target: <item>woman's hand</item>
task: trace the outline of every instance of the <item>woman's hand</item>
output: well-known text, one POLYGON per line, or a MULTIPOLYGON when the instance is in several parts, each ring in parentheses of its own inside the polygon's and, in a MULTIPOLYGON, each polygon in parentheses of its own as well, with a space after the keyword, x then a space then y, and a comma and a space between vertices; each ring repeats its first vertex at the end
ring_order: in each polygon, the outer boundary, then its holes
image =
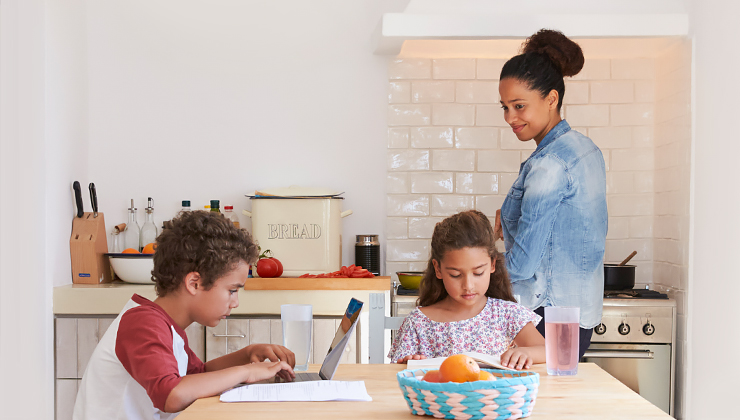
POLYGON ((283 346, 272 344, 252 344, 243 349, 250 363, 267 361, 274 362, 282 361, 287 363, 291 368, 295 366, 295 356, 293 352, 283 346))
POLYGON ((295 379, 295 374, 290 366, 284 361, 275 362, 267 361, 262 362, 256 362, 245 365, 246 374, 244 382, 251 383, 257 382, 274 377, 276 375, 287 381, 291 381, 295 379))
POLYGON ((400 364, 404 364, 408 362, 408 360, 422 360, 428 358, 426 357, 427 356, 415 354, 417 355, 410 355, 406 356, 401 359, 397 360, 396 363, 400 364))
POLYGON ((502 231, 501 218, 501 211, 499 208, 496 212, 494 227, 494 241, 496 241, 500 239, 503 239, 502 231))
POLYGON ((519 347, 510 348, 501 355, 501 364, 505 367, 520 370, 524 368, 529 369, 534 362, 534 359, 529 353, 528 349, 519 347))

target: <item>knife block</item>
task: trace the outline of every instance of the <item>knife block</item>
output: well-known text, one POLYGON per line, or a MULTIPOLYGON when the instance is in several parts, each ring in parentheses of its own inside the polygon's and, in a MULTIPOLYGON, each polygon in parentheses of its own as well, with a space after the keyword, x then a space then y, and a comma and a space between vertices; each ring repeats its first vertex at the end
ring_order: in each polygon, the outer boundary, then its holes
POLYGON ((113 279, 109 260, 105 255, 108 251, 107 238, 103 213, 98 213, 97 219, 92 212, 85 212, 81 218, 75 217, 72 224, 72 232, 70 240, 70 248, 73 283, 78 284, 88 284, 111 283, 113 279))

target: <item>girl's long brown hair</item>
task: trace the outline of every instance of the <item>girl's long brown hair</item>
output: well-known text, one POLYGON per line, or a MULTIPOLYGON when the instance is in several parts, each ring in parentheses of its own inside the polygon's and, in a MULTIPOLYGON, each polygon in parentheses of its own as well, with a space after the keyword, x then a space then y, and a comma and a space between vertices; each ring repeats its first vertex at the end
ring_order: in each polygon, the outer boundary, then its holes
POLYGON ((449 217, 438 223, 435 227, 431 243, 431 255, 420 286, 420 294, 417 305, 426 306, 439 302, 448 296, 442 280, 436 277, 433 262, 434 259, 440 264, 444 256, 448 251, 457 250, 467 247, 485 249, 495 263, 495 271, 491 273, 489 286, 485 294, 488 297, 515 302, 513 295, 510 281, 505 266, 504 256, 499 253, 495 246, 493 229, 489 220, 483 213, 477 210, 469 210, 461 212, 449 217))

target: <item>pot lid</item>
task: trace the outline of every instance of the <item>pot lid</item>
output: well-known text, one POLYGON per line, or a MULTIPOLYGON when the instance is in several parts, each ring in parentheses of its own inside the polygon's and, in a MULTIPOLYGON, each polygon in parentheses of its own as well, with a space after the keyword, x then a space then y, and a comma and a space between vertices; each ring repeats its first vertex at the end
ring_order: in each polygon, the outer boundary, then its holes
POLYGON ((288 187, 282 187, 261 189, 255 191, 254 195, 247 194, 246 196, 252 198, 319 198, 336 197, 344 193, 343 192, 339 192, 326 188, 292 186, 288 187))

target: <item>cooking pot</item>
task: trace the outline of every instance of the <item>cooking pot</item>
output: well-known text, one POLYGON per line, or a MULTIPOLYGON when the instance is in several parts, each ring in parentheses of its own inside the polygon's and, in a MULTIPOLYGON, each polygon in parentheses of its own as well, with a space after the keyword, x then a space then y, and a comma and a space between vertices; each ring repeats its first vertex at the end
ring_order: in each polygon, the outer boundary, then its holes
POLYGON ((609 264, 605 263, 604 266, 604 290, 621 290, 632 289, 635 284, 635 270, 636 266, 630 265, 609 264))

